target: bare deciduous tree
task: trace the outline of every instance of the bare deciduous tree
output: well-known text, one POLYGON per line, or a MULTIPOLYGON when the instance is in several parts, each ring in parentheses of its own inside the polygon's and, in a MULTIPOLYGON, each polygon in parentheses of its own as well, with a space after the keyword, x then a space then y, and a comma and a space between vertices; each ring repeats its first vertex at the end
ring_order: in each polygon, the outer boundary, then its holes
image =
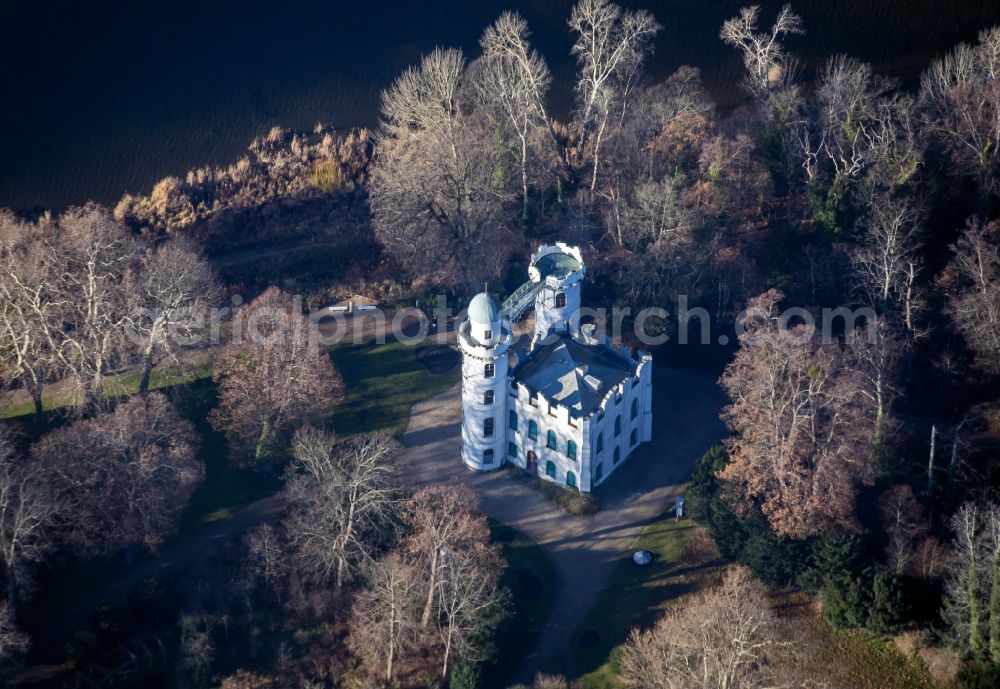
POLYGON ((895 331, 884 318, 878 318, 848 334, 847 343, 857 369, 864 383, 860 392, 869 399, 874 406, 875 417, 873 431, 875 444, 883 442, 890 422, 891 406, 898 391, 895 383, 897 368, 903 348, 895 331))
POLYGON ((43 385, 58 377, 71 379, 84 402, 105 405, 104 382, 106 375, 133 361, 136 349, 141 362, 140 393, 145 394, 154 363, 205 323, 205 314, 196 311, 213 299, 215 285, 209 268, 190 247, 177 239, 154 249, 130 236, 129 231, 105 209, 93 204, 68 210, 56 223, 45 220, 38 223, 17 222, 10 214, 0 214, 0 294, 10 306, 0 311, 0 349, 10 354, 18 380, 32 396, 37 415, 41 414, 43 385))
POLYGON ((7 602, 0 604, 0 664, 8 661, 14 656, 24 653, 29 648, 29 637, 17 627, 13 607, 7 602))
POLYGON ((207 615, 196 613, 187 613, 180 616, 179 624, 181 631, 181 667, 190 673, 196 685, 203 686, 207 684, 216 655, 216 649, 212 637, 212 619, 207 615))
POLYGON ((91 404, 104 404, 104 381, 107 374, 127 359, 128 348, 123 328, 128 316, 128 302, 124 283, 137 258, 138 245, 129 238, 127 229, 104 208, 92 204, 79 208, 72 208, 59 217, 58 237, 53 240, 54 260, 59 267, 58 282, 64 308, 60 312, 64 324, 58 358, 65 370, 74 380, 84 400, 91 404))
POLYGON ((723 42, 739 49, 747 73, 746 84, 750 92, 762 101, 768 101, 774 92, 786 86, 795 68, 781 41, 788 35, 801 35, 805 33, 801 18, 792 12, 790 5, 785 5, 779 12, 770 30, 762 32, 758 31, 760 7, 756 5, 740 9, 740 15, 724 22, 720 34, 723 42))
POLYGON ((244 581, 252 587, 256 582, 261 582, 280 599, 289 569, 286 545, 279 530, 268 524, 264 524, 248 533, 244 540, 246 554, 243 564, 244 581))
POLYGON ((601 159, 601 146, 611 120, 617 112, 626 113, 628 100, 640 77, 643 64, 652 51, 654 37, 661 27, 649 11, 630 11, 606 0, 580 0, 573 8, 568 24, 577 37, 571 50, 579 64, 580 72, 576 86, 578 105, 577 119, 581 128, 580 147, 590 157, 592 164, 590 191, 594 193, 601 159))
POLYGON ((778 535, 802 538, 839 528, 855 529, 854 504, 858 487, 874 481, 873 429, 868 422, 873 412, 871 400, 861 393, 865 383, 847 362, 838 344, 816 344, 805 327, 790 328, 777 316, 781 293, 774 290, 751 300, 738 353, 719 381, 733 402, 724 412, 724 419, 734 434, 727 443, 732 462, 719 474, 737 507, 758 503, 778 535))
POLYGON ((973 175, 979 183, 982 198, 997 192, 1000 175, 1000 45, 1000 26, 980 32, 978 45, 961 44, 950 53, 930 66, 921 76, 921 100, 924 110, 923 126, 926 131, 940 142, 961 174, 973 175))
POLYGON ((477 76, 476 84, 481 100, 489 107, 495 110, 514 132, 517 137, 521 172, 522 200, 522 218, 527 220, 529 212, 529 182, 530 157, 535 154, 533 143, 537 137, 533 136, 539 128, 544 128, 557 156, 565 163, 565 153, 547 112, 545 104, 551 81, 551 75, 543 57, 530 46, 527 22, 517 12, 504 12, 485 32, 480 41, 483 51, 483 57, 477 76))
POLYGON ((216 370, 215 378, 219 383, 219 405, 209 416, 213 426, 225 433, 236 461, 256 466, 264 465, 274 460, 297 426, 313 421, 330 412, 333 404, 343 393, 343 383, 326 352, 316 348, 306 320, 292 299, 276 288, 270 288, 240 313, 233 327, 247 331, 241 342, 232 344, 216 370))
POLYGON ((379 143, 379 159, 372 182, 370 201, 376 232, 393 256, 413 274, 432 275, 445 284, 469 288, 482 284, 482 279, 499 277, 506 257, 505 253, 514 198, 510 190, 504 161, 505 151, 493 141, 493 128, 485 113, 474 106, 475 92, 466 73, 465 59, 460 51, 438 49, 423 57, 420 66, 407 69, 382 96, 382 132, 379 143))
POLYGON ((125 287, 130 304, 126 326, 129 337, 137 348, 141 365, 138 393, 144 396, 149 388, 150 379, 154 366, 165 357, 176 361, 175 349, 196 341, 197 335, 207 327, 207 311, 217 298, 218 286, 212 269, 195 248, 178 239, 172 240, 146 252, 140 259, 136 270, 132 271, 125 287))
POLYGON ((1000 512, 994 508, 985 510, 973 503, 966 503, 951 517, 950 524, 954 537, 951 556, 952 562, 946 581, 942 616, 949 628, 951 642, 959 648, 979 658, 983 657, 989 643, 986 604, 989 597, 989 587, 985 577, 983 554, 986 534, 991 530, 988 525, 992 517, 1000 520, 1000 512))
POLYGON ((869 305, 876 307, 884 317, 895 317, 904 323, 909 336, 914 328, 913 319, 917 306, 909 291, 912 287, 910 282, 911 266, 918 267, 919 259, 918 255, 923 227, 923 211, 907 199, 893 199, 888 193, 875 192, 867 200, 867 214, 860 224, 864 234, 860 245, 853 256, 859 290, 869 305))
POLYGON ((976 356, 976 362, 983 369, 994 374, 1000 373, 1000 245, 1000 223, 981 224, 978 220, 971 219, 953 248, 954 257, 949 267, 952 279, 956 282, 949 303, 949 310, 970 348, 976 356))
POLYGON ((10 212, 0 212, 0 300, 5 305, 0 311, 0 357, 5 363, 0 369, 0 380, 9 375, 29 393, 33 402, 36 423, 41 420, 43 409, 43 390, 46 383, 51 381, 56 374, 60 301, 54 262, 38 226, 18 221, 10 212))
POLYGON ((176 519, 204 474, 204 466, 197 456, 197 437, 192 425, 181 418, 162 394, 154 393, 145 398, 135 397, 115 409, 52 431, 31 447, 34 459, 42 463, 55 484, 59 502, 64 505, 63 536, 74 550, 86 556, 106 553, 137 543, 154 550, 172 530, 176 519))
POLYGON ((911 487, 906 484, 899 484, 887 491, 880 502, 880 516, 886 539, 886 547, 887 563, 892 571, 899 575, 918 569, 913 566, 917 551, 918 543, 926 536, 928 531, 920 504, 915 500, 911 487))
POLYGON ((442 678, 447 678, 452 658, 456 656, 475 661, 484 659, 472 656, 476 649, 473 643, 476 633, 482 629, 484 620, 500 601, 497 586, 503 567, 503 561, 496 546, 482 540, 454 547, 445 547, 440 568, 438 601, 439 629, 443 647, 442 678))
POLYGON ((709 689, 755 689, 766 685, 770 677, 769 665, 780 644, 774 640, 775 617, 766 600, 766 590, 752 576, 747 568, 737 567, 728 572, 721 586, 700 594, 673 607, 648 631, 633 629, 620 654, 621 675, 627 686, 645 689, 687 689, 694 687, 709 689))
POLYGON ((570 685, 566 678, 560 675, 537 673, 531 685, 531 689, 568 689, 570 685))
POLYGON ((430 624, 440 590, 440 571, 443 558, 446 552, 470 547, 474 543, 488 543, 488 528, 484 518, 478 512, 478 499, 474 492, 462 484, 453 483, 420 489, 404 506, 404 519, 414 532, 406 540, 405 547, 413 556, 422 573, 425 599, 420 619, 420 626, 426 629, 430 624))
POLYGON ((31 565, 42 560, 53 544, 52 531, 58 508, 43 468, 39 463, 27 461, 17 456, 13 439, 7 430, 0 426, 0 553, 4 567, 4 577, 7 587, 7 599, 13 606, 22 602, 32 587, 31 565))
POLYGON ((395 499, 392 458, 399 444, 388 434, 358 435, 336 443, 332 433, 307 427, 296 432, 292 442, 293 462, 287 474, 286 487, 293 506, 286 525, 298 569, 310 581, 322 586, 333 580, 339 589, 365 565, 370 563, 386 529, 392 525, 395 499))
POLYGON ((391 682, 395 677, 399 661, 406 648, 407 640, 416 627, 419 604, 419 574, 413 566, 397 552, 392 552, 373 565, 368 575, 368 587, 357 594, 352 612, 348 644, 352 651, 372 666, 381 668, 380 673, 386 682, 391 682))
POLYGON ((869 65, 841 55, 829 59, 820 70, 817 87, 809 104, 803 110, 803 117, 794 124, 805 178, 816 193, 825 185, 828 201, 838 205, 857 204, 856 183, 864 178, 870 194, 872 189, 893 194, 912 180, 921 162, 923 150, 916 129, 913 98, 897 91, 898 84, 893 80, 877 76, 869 65))

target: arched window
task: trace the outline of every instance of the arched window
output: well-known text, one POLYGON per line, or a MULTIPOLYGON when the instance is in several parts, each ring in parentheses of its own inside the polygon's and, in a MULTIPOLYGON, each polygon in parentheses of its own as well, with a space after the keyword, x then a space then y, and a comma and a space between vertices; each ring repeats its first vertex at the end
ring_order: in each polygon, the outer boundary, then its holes
POLYGON ((486 449, 483 454, 483 464, 492 464, 494 461, 494 449, 486 449))
POLYGON ((486 363, 484 369, 484 376, 487 378, 491 378, 495 377, 495 363, 486 363))
POLYGON ((562 308, 566 307, 566 293, 557 293, 555 299, 555 308, 562 308))
POLYGON ((596 481, 600 481, 603 475, 603 463, 598 463, 595 468, 594 476, 596 481))
POLYGON ((550 449, 557 449, 557 437, 555 431, 549 430, 547 433, 547 442, 546 446, 550 449))
POLYGON ((569 440, 567 443, 567 456, 571 459, 575 461, 577 458, 577 446, 574 440, 569 440))
POLYGON ((616 446, 614 449, 613 457, 613 461, 615 465, 621 461, 621 457, 620 448, 616 446))
POLYGON ((486 390, 484 393, 484 405, 490 405, 494 404, 495 398, 495 392, 492 390, 486 390))
POLYGON ((556 475, 556 467, 553 461, 547 461, 546 466, 546 475, 554 479, 556 475))
POLYGON ((620 436, 622 428, 621 421, 622 420, 620 415, 616 417, 614 427, 614 437, 620 436))
POLYGON ((494 418, 488 418, 484 420, 484 437, 494 437, 494 418))
POLYGON ((637 434, 637 430, 633 429, 631 432, 630 437, 630 445, 635 445, 637 442, 638 437, 637 434))
POLYGON ((531 440, 537 440, 538 430, 537 423, 533 420, 529 420, 528 429, 528 435, 531 440))
POLYGON ((509 413, 509 428, 516 431, 518 426, 518 419, 517 415, 515 411, 511 410, 509 413))
POLYGON ((631 418, 634 419, 637 417, 638 409, 638 399, 633 399, 631 403, 631 418))
POLYGON ((603 450, 604 445, 603 436, 603 432, 598 434, 596 441, 596 452, 599 453, 603 450))
POLYGON ((569 487, 576 487, 576 478, 574 472, 568 471, 566 475, 566 485, 569 487))
POLYGON ((516 443, 512 442, 508 442, 508 455, 512 457, 516 457, 518 453, 516 443))

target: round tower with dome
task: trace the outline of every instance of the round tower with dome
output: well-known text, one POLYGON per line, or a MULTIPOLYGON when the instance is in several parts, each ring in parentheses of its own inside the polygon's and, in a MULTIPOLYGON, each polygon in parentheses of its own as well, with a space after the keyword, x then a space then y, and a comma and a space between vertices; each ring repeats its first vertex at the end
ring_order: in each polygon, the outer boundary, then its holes
POLYGON ((509 372, 508 356, 512 341, 511 327, 496 297, 487 291, 474 296, 468 308, 467 318, 460 326, 457 339, 463 355, 462 374, 462 460, 470 468, 481 472, 501 467, 506 453, 505 434, 507 415, 509 372))

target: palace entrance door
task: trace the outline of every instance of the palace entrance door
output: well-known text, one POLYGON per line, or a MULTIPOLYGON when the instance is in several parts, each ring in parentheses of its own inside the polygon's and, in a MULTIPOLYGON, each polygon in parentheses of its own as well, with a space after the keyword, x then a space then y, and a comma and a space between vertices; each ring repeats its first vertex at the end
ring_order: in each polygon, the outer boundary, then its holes
POLYGON ((536 476, 537 474, 537 454, 533 451, 529 450, 526 455, 527 461, 527 465, 526 469, 529 475, 536 476))

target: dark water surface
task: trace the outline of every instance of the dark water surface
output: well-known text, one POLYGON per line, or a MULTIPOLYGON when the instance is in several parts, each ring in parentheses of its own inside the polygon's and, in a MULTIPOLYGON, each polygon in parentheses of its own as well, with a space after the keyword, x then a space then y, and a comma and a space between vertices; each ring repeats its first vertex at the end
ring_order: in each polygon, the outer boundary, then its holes
MULTIPOLYGON (((0 207, 58 209, 90 199, 112 203, 125 192, 146 192, 156 180, 200 164, 232 162, 253 138, 275 124, 305 129, 320 121, 342 127, 376 123, 379 94, 403 68, 435 45, 458 46, 475 55, 480 31, 506 7, 523 12, 556 77, 555 110, 565 113, 571 102, 572 69, 566 23, 570 0, 410 0, 374 0, 348 3, 329 0, 176 0, 166 3, 113 0, 0 0, 0 207)), ((927 61, 961 40, 972 40, 980 29, 1000 22, 1000 0, 797 0, 792 7, 803 16, 809 36, 793 40, 792 47, 811 66, 832 53, 844 52, 874 63, 879 70, 913 81, 927 61)), ((720 102, 733 102, 740 69, 735 55, 717 39, 720 24, 750 0, 647 0, 625 4, 651 8, 663 25, 650 71, 659 78, 683 63, 701 67, 710 89, 720 102)), ((765 1, 764 19, 769 22, 783 1, 765 1)))

